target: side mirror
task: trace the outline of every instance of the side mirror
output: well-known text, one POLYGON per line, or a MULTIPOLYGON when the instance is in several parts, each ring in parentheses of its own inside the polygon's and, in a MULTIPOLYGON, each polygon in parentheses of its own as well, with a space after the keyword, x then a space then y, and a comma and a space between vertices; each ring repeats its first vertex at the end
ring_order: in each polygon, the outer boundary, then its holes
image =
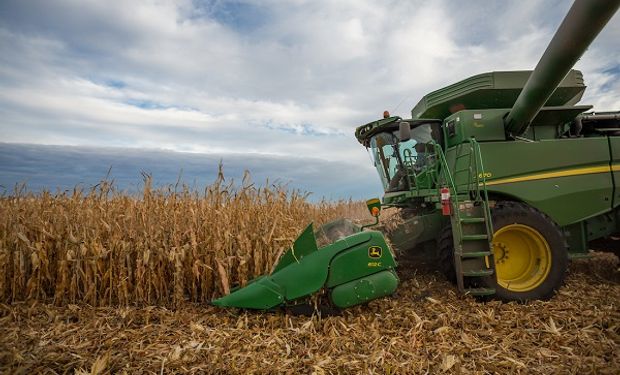
POLYGON ((380 215, 381 207, 381 202, 379 198, 374 198, 366 201, 367 206, 370 213, 373 217, 377 217, 380 215))
POLYGON ((402 143, 411 139, 411 130, 410 125, 409 123, 405 121, 401 121, 399 124, 399 139, 402 143))

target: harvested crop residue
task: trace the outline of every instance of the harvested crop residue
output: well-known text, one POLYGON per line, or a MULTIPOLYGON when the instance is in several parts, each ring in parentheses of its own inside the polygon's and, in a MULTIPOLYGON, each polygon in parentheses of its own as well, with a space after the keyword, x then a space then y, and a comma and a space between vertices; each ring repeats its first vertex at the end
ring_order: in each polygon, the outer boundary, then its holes
POLYGON ((616 374, 620 372, 620 289, 617 257, 610 254, 594 253, 593 259, 572 262, 566 285, 552 301, 525 304, 478 301, 457 295, 455 288, 433 272, 416 270, 404 263, 403 283, 394 298, 378 300, 346 311, 340 316, 322 317, 291 316, 284 313, 258 313, 219 309, 201 304, 184 304, 175 310, 154 306, 142 308, 127 307, 119 308, 72 305, 60 307, 40 303, 3 305, 0 311, 0 372, 23 373, 82 371, 92 373, 162 373, 183 372, 206 373, 459 373, 599 373, 616 374))

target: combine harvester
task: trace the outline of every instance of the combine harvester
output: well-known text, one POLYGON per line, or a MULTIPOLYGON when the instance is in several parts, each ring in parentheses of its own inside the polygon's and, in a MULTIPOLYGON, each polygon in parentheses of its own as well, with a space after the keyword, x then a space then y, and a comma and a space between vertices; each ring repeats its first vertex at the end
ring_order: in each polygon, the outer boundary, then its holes
MULTIPOLYGON (((383 119, 358 127, 355 134, 359 142, 369 149, 385 190, 383 205, 400 208, 403 221, 389 236, 398 249, 415 252, 430 245, 436 248, 439 265, 462 293, 518 301, 550 298, 562 284, 569 259, 587 257, 589 245, 620 232, 620 112, 590 113, 591 106, 577 105, 585 90, 582 73, 571 68, 618 9, 620 0, 576 0, 554 36, 534 71, 491 72, 477 75, 428 94, 412 110, 412 119, 393 118, 386 112, 383 119)), ((392 294, 398 286, 394 257, 380 231, 367 231, 343 220, 324 225, 315 233, 310 225, 282 257, 270 275, 262 276, 212 303, 218 306, 260 309, 302 305, 316 292, 328 293, 332 306, 345 308, 392 294)), ((378 219, 382 202, 377 199, 368 201, 370 213, 378 219)))

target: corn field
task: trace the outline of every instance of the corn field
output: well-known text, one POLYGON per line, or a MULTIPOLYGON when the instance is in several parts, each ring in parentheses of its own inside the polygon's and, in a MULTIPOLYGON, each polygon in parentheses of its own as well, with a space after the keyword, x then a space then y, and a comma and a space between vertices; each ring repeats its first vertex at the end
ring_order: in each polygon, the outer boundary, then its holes
MULTIPOLYGON (((0 202, 0 373, 69 373, 86 374, 121 373, 269 374, 380 373, 387 374, 436 373, 488 374, 499 373, 528 373, 617 374, 620 367, 620 274, 616 255, 592 252, 592 259, 573 261, 564 288, 550 301, 534 301, 524 304, 493 301, 483 302, 461 294, 442 276, 424 266, 425 259, 399 252, 400 289, 393 296, 344 310, 340 316, 291 316, 285 310, 274 313, 252 312, 215 308, 204 303, 270 269, 310 220, 318 224, 341 217, 370 219, 363 203, 350 201, 310 203, 307 195, 276 185, 258 188, 246 180, 238 187, 221 176, 200 192, 177 186, 155 189, 147 175, 140 195, 125 194, 106 181, 87 191, 32 194, 19 188, 0 202)), ((388 232, 401 220, 393 208, 382 214, 383 229, 388 232)))
POLYGON ((15 194, 0 199, 0 301, 7 303, 32 300, 51 302, 58 306, 80 302, 93 306, 146 305, 176 306, 183 301, 204 302, 225 293, 236 284, 243 285, 256 276, 269 272, 277 259, 309 222, 321 223, 339 217, 361 217, 366 208, 362 203, 350 201, 309 203, 306 194, 277 185, 257 188, 246 180, 237 188, 220 173, 217 180, 200 192, 177 186, 154 189, 150 176, 145 176, 143 190, 139 196, 132 196, 116 190, 111 182, 105 181, 87 192, 77 188, 70 192, 32 194, 16 188, 15 194))

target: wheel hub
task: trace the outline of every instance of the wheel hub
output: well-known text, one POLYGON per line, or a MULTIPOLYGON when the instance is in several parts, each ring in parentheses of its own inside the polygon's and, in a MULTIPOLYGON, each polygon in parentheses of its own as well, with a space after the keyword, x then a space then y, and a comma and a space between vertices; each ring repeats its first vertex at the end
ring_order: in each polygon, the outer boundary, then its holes
POLYGON ((532 290, 542 284, 548 275, 551 267, 551 251, 546 239, 535 228, 522 224, 509 224, 495 232, 493 240, 493 250, 498 284, 506 289, 517 292, 524 292, 532 290))
POLYGON ((506 262, 509 258, 509 250, 507 247, 507 245, 501 242, 493 242, 495 264, 502 264, 506 262))

